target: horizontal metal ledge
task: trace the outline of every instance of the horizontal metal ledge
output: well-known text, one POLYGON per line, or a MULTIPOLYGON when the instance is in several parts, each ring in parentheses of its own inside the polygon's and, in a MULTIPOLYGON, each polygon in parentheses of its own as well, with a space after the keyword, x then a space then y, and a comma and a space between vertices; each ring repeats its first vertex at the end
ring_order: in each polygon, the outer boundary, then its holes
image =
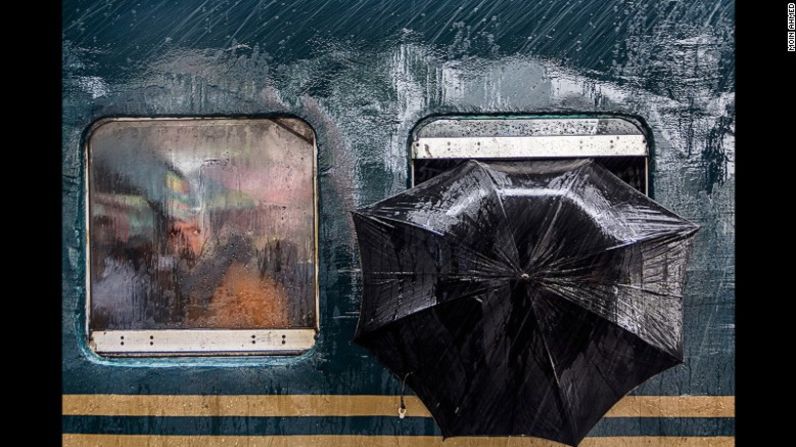
POLYGON ((412 156, 416 159, 478 158, 550 158, 628 156, 648 156, 647 142, 643 135, 566 135, 560 136, 489 137, 443 138, 420 138, 412 144, 412 156))
POLYGON ((456 118, 434 119, 419 126, 414 134, 418 138, 439 138, 443 137, 452 138, 483 137, 560 136, 573 135, 577 136, 596 135, 642 135, 640 128, 628 119, 604 117, 599 118, 545 117, 508 117, 474 118, 466 116, 456 118))
POLYGON ((270 330, 254 329, 170 329, 168 330, 125 330, 95 331, 91 333, 89 344, 97 353, 109 355, 152 356, 183 355, 252 355, 274 353, 299 353, 307 350, 314 345, 316 332, 314 329, 274 329, 270 330))

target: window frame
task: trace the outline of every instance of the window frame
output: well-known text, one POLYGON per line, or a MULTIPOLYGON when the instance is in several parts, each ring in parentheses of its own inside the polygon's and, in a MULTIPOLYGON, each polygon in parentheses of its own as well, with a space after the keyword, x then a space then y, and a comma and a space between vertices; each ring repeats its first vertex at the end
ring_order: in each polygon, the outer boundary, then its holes
POLYGON ((624 116, 580 115, 442 115, 430 117, 420 121, 411 132, 409 144, 410 160, 409 186, 414 186, 416 162, 472 159, 499 160, 523 160, 577 158, 635 158, 643 160, 643 194, 652 197, 650 177, 651 137, 637 121, 624 116), (526 126, 525 130, 511 129, 514 123, 526 126))
POLYGON ((85 242, 84 255, 85 266, 84 317, 85 343, 92 352, 103 357, 201 357, 210 356, 237 357, 285 355, 300 355, 313 348, 320 330, 319 239, 318 162, 317 132, 306 120, 292 115, 283 114, 263 116, 184 116, 140 117, 136 116, 99 118, 84 131, 83 146, 83 185, 85 242), (91 330, 92 277, 91 272, 91 202, 90 191, 92 138, 100 127, 110 123, 128 122, 135 123, 158 122, 269 121, 274 122, 278 119, 290 119, 299 121, 312 132, 312 187, 313 287, 314 311, 312 328, 219 329, 163 329, 91 330))

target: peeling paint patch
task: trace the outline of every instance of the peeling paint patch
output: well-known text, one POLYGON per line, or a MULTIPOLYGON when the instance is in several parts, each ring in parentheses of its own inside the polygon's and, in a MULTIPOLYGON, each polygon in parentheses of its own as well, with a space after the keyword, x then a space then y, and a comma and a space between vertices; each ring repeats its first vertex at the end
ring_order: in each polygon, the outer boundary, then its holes
POLYGON ((99 76, 82 76, 77 78, 77 83, 85 92, 90 94, 93 100, 108 94, 108 86, 99 76))

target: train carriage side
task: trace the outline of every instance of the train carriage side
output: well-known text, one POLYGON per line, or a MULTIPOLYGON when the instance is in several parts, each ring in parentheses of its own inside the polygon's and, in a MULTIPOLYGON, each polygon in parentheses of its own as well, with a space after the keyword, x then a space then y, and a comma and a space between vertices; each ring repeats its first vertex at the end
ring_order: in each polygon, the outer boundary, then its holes
POLYGON ((412 146, 419 128, 434 119, 539 119, 624 120, 638 126, 649 151, 643 166, 645 189, 657 202, 698 225, 683 290, 684 363, 649 379, 614 406, 580 444, 586 446, 734 446, 734 3, 729 0, 696 0, 688 2, 555 0, 541 2, 493 1, 336 1, 100 2, 70 0, 63 2, 63 339, 63 441, 65 446, 392 445, 558 445, 535 437, 443 437, 427 409, 391 372, 353 342, 363 291, 360 256, 351 211, 408 189, 419 173, 412 146), (245 300, 253 289, 270 297, 268 307, 245 300), (402 399, 408 412, 398 417, 402 399))

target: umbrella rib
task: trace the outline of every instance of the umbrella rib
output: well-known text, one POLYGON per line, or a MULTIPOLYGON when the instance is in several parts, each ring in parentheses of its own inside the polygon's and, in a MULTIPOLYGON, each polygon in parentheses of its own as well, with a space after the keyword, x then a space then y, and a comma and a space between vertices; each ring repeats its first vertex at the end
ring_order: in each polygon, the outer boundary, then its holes
MULTIPOLYGON (((545 249, 539 249, 541 244, 536 243, 534 246, 528 260, 529 265, 526 267, 526 271, 530 269, 532 263, 539 265, 544 265, 545 262, 553 256, 552 247, 548 247, 545 249)), ((561 196, 560 198, 559 196, 557 206, 549 224, 547 224, 544 235, 539 239, 542 241, 547 241, 552 230, 554 224, 557 220, 563 205, 561 196)))
MULTIPOLYGON (((680 299, 684 297, 680 294, 658 292, 647 288, 617 283, 596 282, 596 284, 613 287, 618 287, 641 291, 648 294, 663 298, 669 298, 680 299)), ((558 286, 566 286, 566 283, 570 283, 572 288, 581 289, 581 290, 585 289, 577 282, 573 281, 559 280, 549 277, 544 278, 539 280, 540 283, 546 283, 558 286)))
MULTIPOLYGON (((405 319, 417 314, 417 313, 431 309, 441 304, 444 304, 463 299, 472 298, 481 295, 486 295, 486 293, 500 286, 496 284, 487 283, 485 284, 481 284, 480 287, 474 287, 467 290, 467 292, 461 294, 452 299, 441 302, 438 301, 437 296, 434 297, 434 303, 420 307, 413 308, 411 312, 396 318, 394 317, 385 323, 379 326, 378 329, 390 326, 405 319)), ((396 306, 395 312, 393 312, 393 317, 397 314, 400 306, 396 306)))
MULTIPOLYGON (((552 229, 553 225, 558 218, 560 212, 563 206, 563 200, 572 200, 569 196, 573 191, 575 184, 575 180, 571 180, 567 182, 566 187, 562 193, 557 196, 557 207, 551 223, 547 227, 545 234, 545 239, 552 229)), ((537 264, 542 265, 550 258, 554 255, 548 252, 546 257, 542 257, 545 253, 540 254, 537 264)), ((590 158, 589 162, 575 169, 575 171, 585 169, 585 167, 595 163, 590 158)), ((533 258, 533 257, 529 255, 529 264, 533 258)), ((534 247, 534 253, 536 248, 534 247)))
POLYGON ((384 221, 389 221, 389 223, 394 223, 410 226, 441 237, 444 237, 444 233, 439 232, 431 228, 425 227, 421 225, 416 223, 393 218, 385 216, 373 215, 357 211, 353 211, 352 213, 376 222, 378 224, 383 224, 388 223, 384 221))
POLYGON ((546 266, 551 267, 557 272, 565 271, 559 268, 576 262, 578 262, 590 257, 599 255, 608 252, 618 250, 639 244, 653 242, 660 239, 673 239, 668 242, 678 242, 684 240, 694 233, 690 231, 685 234, 677 233, 673 234, 654 235, 650 237, 642 238, 614 245, 608 247, 571 258, 561 259, 557 262, 552 262, 546 266))
MULTIPOLYGON (((604 383, 608 386, 615 395, 619 396, 624 395, 612 385, 608 379, 606 375, 601 369, 598 364, 597 364, 591 359, 587 357, 589 356, 584 356, 588 361, 594 368, 602 379, 604 383)), ((598 345, 597 349, 599 350, 600 348, 598 345)))
POLYGON ((653 295, 664 298, 671 298, 680 299, 684 297, 681 294, 669 293, 664 293, 655 291, 647 288, 635 286, 624 284, 612 284, 613 286, 635 290, 641 291, 648 294, 653 295))
MULTIPOLYGON (((494 177, 493 172, 482 163, 476 160, 474 161, 489 179, 492 184, 495 195, 505 222, 509 222, 508 214, 506 212, 502 196, 498 187, 498 183, 494 177)), ((498 246, 498 253, 503 257, 504 257, 508 264, 517 271, 520 271, 520 265, 515 263, 508 254, 504 253, 498 246)), ((513 233, 509 231, 507 233, 510 240, 517 253, 516 259, 518 263, 520 262, 519 257, 519 251, 513 233)))
POLYGON ((556 368, 555 362, 547 342, 546 337, 542 329, 543 325, 536 315, 536 310, 534 306, 535 300, 531 300, 532 309, 531 313, 537 325, 540 329, 539 334, 548 360, 550 364, 556 387, 556 393, 562 409, 562 415, 564 417, 569 428, 570 434, 575 435, 575 431, 573 425, 573 417, 569 403, 563 393, 559 377, 556 368))
MULTIPOLYGON (((595 316, 606 323, 616 327, 623 331, 625 333, 637 338, 649 346, 661 352, 671 356, 672 354, 661 348, 650 343, 640 336, 625 328, 618 323, 606 318, 606 317, 589 308, 582 306, 580 302, 570 298, 565 292, 556 287, 550 287, 550 284, 545 284, 546 281, 540 281, 540 284, 547 290, 575 305, 579 308, 595 316)), ((558 284, 551 284, 553 285, 560 285, 558 284)))
MULTIPOLYGON (((465 244, 450 240, 446 237, 446 233, 442 233, 430 228, 415 223, 384 216, 376 216, 361 214, 360 215, 376 222, 388 223, 382 221, 387 221, 392 224, 405 225, 429 233, 438 237, 453 247, 460 248, 468 254, 481 261, 483 261, 486 267, 490 267, 499 272, 505 270, 505 262, 485 256, 472 248, 465 244)), ((501 277, 512 277, 511 273, 508 272, 501 277)), ((501 275, 494 275, 500 278, 501 275)))
MULTIPOLYGON (((602 315, 587 307, 583 307, 581 302, 571 298, 564 290, 564 285, 559 282, 553 282, 546 279, 538 282, 542 285, 542 287, 551 292, 576 305, 580 308, 603 320, 611 323, 626 331, 627 330, 618 325, 608 320, 602 315)), ((583 287, 577 287, 577 283, 573 283, 572 287, 583 291, 583 287)))

